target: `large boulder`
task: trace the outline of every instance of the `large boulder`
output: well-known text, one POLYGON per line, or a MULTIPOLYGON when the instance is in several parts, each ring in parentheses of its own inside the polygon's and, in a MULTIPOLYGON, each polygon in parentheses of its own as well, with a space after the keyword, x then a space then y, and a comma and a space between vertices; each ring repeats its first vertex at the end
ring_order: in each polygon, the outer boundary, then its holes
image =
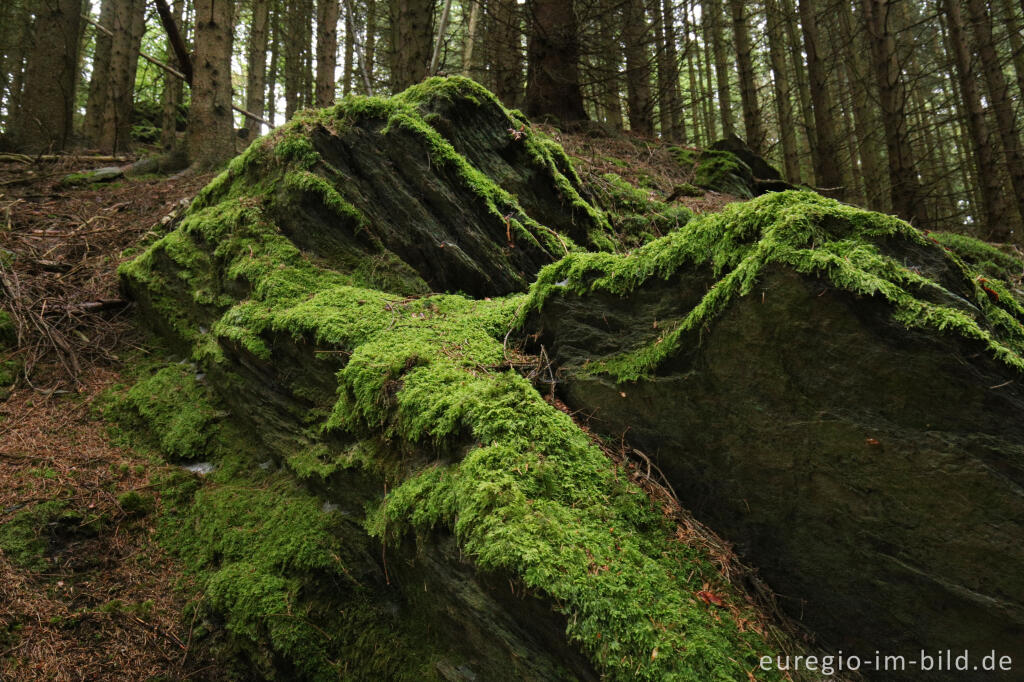
MULTIPOLYGON (((851 208, 810 193, 785 192, 762 197, 698 220, 628 255, 576 254, 546 269, 538 279, 525 325, 551 359, 560 395, 571 408, 592 416, 591 427, 611 438, 625 438, 661 468, 683 501, 758 566, 792 615, 803 619, 831 645, 849 652, 971 651, 975 663, 992 650, 1017 660, 1024 656, 1024 406, 1024 312, 1013 286, 973 267, 934 239, 893 218, 851 208)), ((975 244, 967 255, 1022 272, 1024 264, 975 244)))
MULTIPOLYGON (((204 573, 210 608, 239 640, 263 642, 260 673, 306 678, 403 679, 568 679, 743 680, 763 656, 801 648, 770 625, 749 596, 728 581, 731 564, 719 541, 708 542, 664 500, 657 503, 568 416, 547 402, 514 368, 527 362, 508 341, 517 314, 530 300, 524 292, 540 268, 571 252, 615 247, 606 217, 588 201, 562 150, 471 80, 432 79, 390 100, 353 98, 330 109, 304 114, 255 144, 200 194, 185 215, 121 271, 125 289, 138 301, 143 317, 185 354, 247 444, 214 449, 221 460, 214 487, 195 495, 181 533, 198 533, 205 542, 180 541, 182 555, 204 573), (378 637, 382 623, 399 623, 417 637, 378 637), (281 614, 309 619, 310 627, 283 629, 281 614), (244 532, 264 514, 273 528, 244 532), (338 529, 336 543, 324 538, 327 526, 338 529)), ((150 394, 178 399, 195 392, 154 388, 150 394)), ((773 670, 757 679, 783 679, 773 670)))

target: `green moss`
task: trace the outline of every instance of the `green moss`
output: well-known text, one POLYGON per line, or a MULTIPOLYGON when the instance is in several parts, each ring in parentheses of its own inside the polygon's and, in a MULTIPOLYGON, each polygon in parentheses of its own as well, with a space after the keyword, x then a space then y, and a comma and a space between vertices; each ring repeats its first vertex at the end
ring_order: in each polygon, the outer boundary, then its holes
POLYGON ((113 398, 105 415, 127 427, 142 427, 143 432, 157 434, 156 446, 169 457, 187 460, 208 456, 211 437, 215 434, 218 422, 225 416, 224 412, 214 409, 205 390, 195 379, 196 370, 188 364, 174 364, 161 369, 150 376, 139 381, 122 395, 113 398))
POLYGON ((680 165, 693 171, 693 184, 698 187, 731 194, 743 198, 752 198, 751 186, 753 181, 751 170, 745 163, 732 153, 724 150, 696 150, 677 147, 671 147, 671 151, 680 165))
POLYGON ((75 527, 81 524, 82 516, 71 508, 66 501, 50 500, 44 502, 36 503, 17 513, 7 521, 0 525, 0 549, 9 560, 16 565, 26 569, 40 571, 47 567, 47 557, 53 544, 60 535, 75 532, 75 527))
MULTIPOLYGON (((180 510, 163 525, 162 538, 200 577, 208 603, 266 673, 276 655, 307 677, 337 677, 342 659, 379 672, 370 647, 339 651, 342 642, 361 641, 354 628, 365 628, 389 647, 399 635, 381 636, 381 624, 393 623, 347 577, 346 547, 356 546, 353 527, 296 484, 296 478, 315 484, 354 466, 388 478, 390 494, 361 520, 367 531, 391 544, 403 543, 411 530, 426 535, 435 527, 450 529, 479 569, 512 576, 567 617, 568 635, 609 679, 739 680, 775 647, 736 619, 753 617, 742 597, 725 584, 707 553, 676 541, 673 528, 641 489, 628 482, 570 418, 546 403, 532 386, 508 367, 503 341, 524 306, 542 304, 541 289, 555 287, 550 270, 533 294, 477 301, 457 294, 409 297, 361 286, 368 278, 316 265, 284 237, 263 210, 264 198, 286 175, 321 192, 315 175, 323 161, 305 140, 312 126, 347 126, 372 115, 385 135, 414 135, 423 142, 435 167, 459 177, 493 216, 507 216, 517 242, 533 240, 553 253, 574 252, 579 247, 528 218, 514 197, 473 166, 425 120, 419 106, 428 97, 494 97, 466 79, 430 80, 391 100, 346 99, 335 108, 304 115, 253 145, 201 194, 180 226, 121 272, 172 325, 188 326, 193 357, 205 364, 222 363, 227 356, 272 362, 275 339, 287 337, 346 358, 337 378, 337 399, 328 417, 304 425, 311 445, 281 455, 285 469, 277 473, 252 471, 256 453, 240 444, 215 450, 230 453, 203 487, 192 489, 181 480, 168 481, 180 510), (708 582, 739 610, 718 610, 693 596, 708 582), (245 176, 256 158, 280 164, 278 178, 245 176), (209 301, 228 294, 235 304, 220 310, 197 305, 196 289, 209 301), (185 302, 173 292, 193 291, 185 302)), ((210 444, 191 440, 156 394, 201 403, 181 382, 193 381, 190 369, 171 367, 129 391, 131 409, 159 432, 158 441, 171 450, 210 451, 210 444)), ((585 212, 593 225, 591 245, 610 250, 617 245, 604 213, 578 194, 579 180, 560 147, 532 130, 526 132, 527 153, 550 168, 556 189, 571 210, 585 212)), ((632 194, 647 223, 637 233, 690 232, 686 209, 662 207, 632 194)), ((625 257, 601 253, 572 255, 555 268, 618 263, 625 257)), ((414 647, 394 645, 406 678, 425 668, 414 647)), ((219 417, 202 409, 180 418, 210 425, 219 417)))
POLYGON ((959 259, 948 260, 950 269, 961 272, 961 283, 971 300, 968 308, 933 302, 962 299, 961 292, 950 292, 889 251, 888 242, 902 240, 923 249, 934 248, 922 233, 895 218, 850 207, 807 191, 769 194, 747 203, 730 205, 722 213, 705 216, 625 257, 602 254, 574 254, 542 270, 525 310, 542 307, 547 296, 602 291, 624 296, 651 277, 669 278, 678 268, 708 266, 717 280, 697 306, 681 319, 662 324, 664 331, 655 344, 638 348, 615 358, 588 366, 588 371, 608 373, 619 381, 630 381, 649 375, 661 362, 679 352, 684 342, 714 319, 735 297, 749 294, 765 266, 778 262, 803 273, 824 277, 840 289, 856 294, 882 298, 891 304, 893 319, 907 326, 954 334, 981 343, 992 355, 1013 368, 1024 369, 1024 311, 1011 295, 993 296, 985 287, 999 291, 1000 283, 985 284, 965 271, 959 259))
POLYGON ((1019 280, 1024 274, 1024 261, 988 243, 966 235, 947 232, 932 232, 928 235, 934 239, 941 245, 952 251, 964 261, 966 265, 980 275, 997 278, 1008 281, 1019 280))

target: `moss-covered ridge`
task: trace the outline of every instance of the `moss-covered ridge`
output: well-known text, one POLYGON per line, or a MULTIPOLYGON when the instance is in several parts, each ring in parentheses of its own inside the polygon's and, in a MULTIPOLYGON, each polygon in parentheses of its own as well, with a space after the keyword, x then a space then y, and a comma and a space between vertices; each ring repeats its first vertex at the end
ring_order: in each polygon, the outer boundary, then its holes
POLYGON ((661 332, 655 342, 586 367, 589 372, 605 372, 621 382, 648 376, 692 339, 737 297, 750 294, 764 269, 774 263, 829 280, 836 288, 859 295, 880 297, 890 304, 894 320, 908 327, 954 334, 978 343, 1000 361, 1017 370, 1024 370, 1024 309, 1004 281, 974 271, 956 252, 894 217, 857 209, 809 192, 772 193, 746 203, 730 205, 719 214, 705 216, 662 238, 626 255, 594 253, 572 254, 543 270, 533 287, 525 311, 543 307, 548 297, 601 291, 624 296, 652 278, 670 279, 678 270, 706 267, 712 272, 708 292, 682 319, 659 321, 661 332))
MULTIPOLYGON (((329 415, 307 414, 296 427, 309 447, 273 451, 299 477, 342 488, 353 466, 388 480, 389 495, 366 514, 365 529, 389 543, 400 543, 409 530, 451 529, 480 570, 510 574, 535 594, 545 597, 568 619, 568 639, 585 651, 598 669, 613 679, 733 680, 746 677, 761 655, 773 653, 744 598, 725 583, 707 552, 677 541, 673 527, 640 489, 628 482, 570 418, 547 404, 527 381, 508 368, 503 342, 526 296, 476 300, 457 294, 431 295, 414 257, 379 245, 402 236, 385 232, 341 192, 346 183, 326 181, 339 149, 320 142, 325 134, 349 135, 348 153, 358 156, 366 137, 374 150, 411 139, 427 145, 429 161, 438 177, 457 178, 444 187, 469 187, 499 240, 479 249, 480 264, 500 269, 511 257, 502 245, 511 230, 517 250, 531 239, 543 248, 577 249, 571 235, 531 221, 508 193, 459 154, 460 136, 443 137, 433 126, 458 119, 443 103, 473 95, 495 112, 491 95, 463 80, 430 81, 392 100, 352 99, 333 109, 304 115, 280 133, 257 142, 199 195, 183 221, 120 271, 127 289, 138 299, 148 319, 190 353, 225 398, 235 390, 239 368, 258 366, 273 377, 267 389, 301 394, 282 347, 313 348, 340 359, 336 401, 329 415), (299 212, 326 209, 321 223, 357 225, 330 249, 331 234, 305 244, 286 208, 299 212), (737 610, 722 609, 697 595, 709 587, 737 610), (321 198, 318 204, 295 199, 295 188, 321 198)), ((525 153, 546 157, 568 185, 554 182, 574 221, 595 244, 604 230, 601 213, 577 204, 570 164, 547 143, 525 153)), ((259 584, 242 591, 224 590, 220 605, 245 634, 252 605, 231 594, 257 595, 259 584)), ((500 132, 519 156, 525 122, 500 132)), ((369 176, 349 177, 346 185, 378 182, 372 168, 361 167, 369 176)))

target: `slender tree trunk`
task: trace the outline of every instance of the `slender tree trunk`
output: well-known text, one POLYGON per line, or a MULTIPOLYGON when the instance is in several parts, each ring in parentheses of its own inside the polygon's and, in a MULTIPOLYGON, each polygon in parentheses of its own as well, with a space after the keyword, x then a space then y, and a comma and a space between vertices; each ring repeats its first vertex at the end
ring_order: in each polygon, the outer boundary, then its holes
MULTIPOLYGON (((262 115, 264 110, 268 36, 269 9, 270 4, 269 0, 252 0, 252 16, 247 51, 248 55, 246 95, 246 110, 258 115, 262 115)), ((257 135, 260 131, 260 124, 246 119, 245 128, 255 128, 257 135)))
MULTIPOLYGON (((984 75, 990 105, 995 115, 999 137, 1002 143, 1006 167, 1019 217, 1024 218, 1024 157, 1022 153, 1019 135, 1006 81, 993 39, 991 17, 987 10, 984 0, 967 0, 968 14, 972 24, 976 48, 984 75)), ((1024 242, 1024 235, 1016 234, 1015 241, 1024 242)))
POLYGON ((907 99, 896 48, 895 37, 891 30, 890 12, 892 8, 892 0, 862 0, 864 16, 872 44, 871 57, 879 90, 879 99, 888 155, 891 198, 893 211, 905 220, 919 222, 926 218, 912 150, 908 134, 905 107, 907 99))
POLYGON ((843 195, 842 179, 831 99, 829 92, 826 67, 820 49, 820 39, 814 0, 799 0, 799 8, 804 37, 804 44, 807 56, 807 66, 809 75, 815 134, 817 147, 812 149, 812 159, 814 163, 816 183, 831 193, 839 196, 843 195))
POLYGON ((523 57, 521 49, 521 41, 523 36, 522 19, 516 0, 488 0, 489 25, 488 39, 492 44, 492 70, 494 74, 493 87, 495 93, 506 106, 518 107, 523 102, 523 57))
POLYGON ((620 0, 600 0, 599 35, 602 44, 596 57, 601 71, 601 77, 596 85, 600 88, 601 109, 606 123, 620 130, 624 127, 621 96, 622 86, 620 70, 622 57, 620 28, 622 21, 620 0))
POLYGON ((623 41, 625 46, 626 64, 627 110, 630 130, 651 137, 654 133, 653 110, 653 102, 651 92, 651 64, 646 44, 649 27, 643 0, 628 0, 624 6, 624 30, 623 41))
POLYGON ((579 79, 579 44, 577 20, 574 0, 532 0, 528 6, 531 10, 532 28, 530 33, 526 103, 527 113, 534 117, 549 115, 566 122, 586 119, 579 79))
POLYGON ((731 91, 729 81, 729 67, 726 54, 726 47, 722 31, 723 15, 721 0, 709 0, 708 5, 708 13, 705 24, 706 32, 710 31, 711 43, 713 52, 719 105, 723 137, 727 138, 735 135, 735 126, 732 111, 731 91))
POLYGON ((696 51, 696 41, 691 38, 690 27, 690 2, 684 2, 682 15, 683 19, 683 30, 686 42, 685 53, 689 91, 688 109, 691 113, 694 144, 708 143, 712 141, 709 134, 706 123, 703 118, 704 107, 698 104, 698 99, 703 99, 700 83, 695 67, 694 55, 696 51), (701 135, 702 123, 703 125, 703 136, 701 135))
POLYGON ((432 76, 436 75, 440 66, 441 51, 444 44, 450 13, 452 0, 444 0, 444 3, 430 62, 427 75, 432 76))
POLYGON ((783 159, 784 175, 789 182, 796 184, 800 183, 800 170, 789 78, 786 66, 783 26, 784 18, 776 0, 766 0, 766 18, 770 60, 772 69, 774 90, 780 135, 783 151, 783 159))
POLYGON ((284 81, 285 119, 290 120, 293 116, 303 105, 303 78, 304 58, 303 53, 304 45, 309 43, 310 23, 308 17, 304 16, 303 8, 301 2, 295 7, 290 7, 284 12, 286 19, 286 29, 284 37, 284 81))
POLYGON ((870 104, 877 96, 867 88, 867 68, 864 61, 861 46, 853 29, 852 11, 849 3, 842 2, 838 15, 840 39, 842 43, 842 68, 851 92, 855 133, 860 158, 866 205, 873 210, 882 211, 888 210, 888 202, 885 197, 885 185, 882 166, 882 156, 876 132, 877 125, 870 104))
POLYGON ((471 77, 475 70, 473 62, 475 45, 478 37, 480 14, 482 0, 468 0, 471 6, 466 33, 465 43, 463 48, 462 63, 462 76, 471 77))
POLYGON ((134 111, 134 93, 139 50, 144 27, 143 23, 145 7, 145 0, 116 0, 112 26, 108 27, 113 33, 109 65, 109 94, 101 116, 101 125, 94 143, 102 153, 119 153, 131 149, 130 135, 134 111))
POLYGON ((71 142, 76 74, 78 59, 80 16, 81 9, 80 0, 37 0, 32 44, 27 51, 20 110, 9 131, 16 148, 32 153, 48 150, 62 150, 71 142))
POLYGON ((314 42, 313 37, 313 19, 316 13, 316 8, 313 0, 302 0, 301 4, 303 12, 307 22, 301 47, 301 64, 302 62, 299 108, 312 108, 315 104, 315 79, 313 71, 314 42))
POLYGON ((344 33, 343 62, 342 93, 345 97, 351 93, 352 85, 352 80, 355 73, 354 61, 355 51, 355 42, 354 31, 355 21, 353 15, 352 1, 347 0, 344 4, 344 33))
POLYGON ((335 72, 337 64, 337 27, 340 9, 339 0, 317 0, 317 40, 316 107, 326 107, 331 105, 335 102, 336 93, 335 72))
MULTIPOLYGON (((83 128, 83 136, 88 144, 100 145, 101 131, 104 124, 104 116, 109 106, 111 67, 112 35, 102 31, 97 31, 94 52, 89 90, 87 98, 85 118, 83 128)), ((117 3, 124 0, 102 0, 99 23, 110 31, 113 27, 117 3)))
MULTIPOLYGON (((178 77, 165 73, 163 85, 162 106, 161 147, 165 150, 169 151, 177 148, 177 129, 179 108, 183 97, 183 81, 178 77)), ((185 0, 176 0, 173 5, 172 16, 177 26, 181 27, 185 0)), ((180 69, 173 46, 168 45, 166 51, 168 64, 180 69)))
POLYGON ((1016 78, 1017 92, 1020 101, 1024 101, 1024 39, 1022 35, 1024 31, 1021 24, 1021 20, 1010 0, 1002 0, 1002 7, 1005 18, 1005 24, 1010 47, 1010 53, 1016 78))
POLYGON ((964 23, 958 0, 944 0, 944 7, 947 21, 949 50, 953 58, 966 126, 968 132, 976 170, 980 200, 980 217, 984 222, 986 238, 998 241, 1006 241, 1009 237, 1010 227, 1008 219, 1010 208, 1006 200, 1006 194, 999 180, 998 174, 993 172, 996 167, 995 145, 991 142, 985 115, 972 66, 972 56, 965 33, 964 23))
POLYGON ((232 21, 233 13, 232 0, 195 0, 195 57, 188 137, 189 156, 195 167, 202 168, 214 167, 234 156, 234 131, 231 92, 231 61, 233 30, 232 21))
POLYGON ((758 102, 751 45, 748 30, 748 22, 746 14, 751 5, 740 0, 728 0, 732 21, 734 42, 736 51, 742 110, 747 145, 758 154, 764 154, 765 136, 760 109, 758 102))
MULTIPOLYGON (((800 158, 805 159, 812 157, 812 151, 818 147, 814 124, 814 117, 807 69, 803 57, 804 48, 794 6, 791 0, 779 0, 782 13, 785 18, 784 25, 788 43, 792 69, 793 80, 798 95, 797 102, 799 106, 801 124, 799 128, 803 135, 798 138, 798 142, 804 142, 800 158)), ((815 178, 814 184, 818 185, 822 184, 815 178)))
POLYGON ((6 111, 3 120, 7 125, 13 125, 17 118, 24 71, 24 58, 27 44, 30 38, 30 21, 29 12, 24 0, 12 0, 0 8, 0 39, 4 48, 0 52, 0 98, 6 111))
POLYGON ((377 0, 366 0, 366 26, 365 31, 366 35, 362 69, 364 78, 364 94, 371 95, 374 78, 376 59, 376 42, 378 11, 377 0))
POLYGON ((704 96, 703 101, 705 110, 704 114, 707 125, 707 140, 712 141, 718 138, 715 110, 714 86, 712 82, 712 76, 714 60, 712 54, 713 50, 709 36, 710 27, 713 20, 705 13, 702 23, 704 37, 703 64, 702 71, 704 75, 704 96))
POLYGON ((654 12, 660 12, 663 29, 663 41, 664 45, 659 62, 659 100, 662 113, 661 124, 662 136, 671 141, 686 143, 687 139, 684 116, 682 110, 680 86, 679 59, 673 9, 671 0, 663 0, 655 3, 654 12))
POLYGON ((281 34, 281 19, 277 4, 270 15, 270 58, 268 66, 266 108, 266 118, 272 124, 276 124, 277 104, 277 84, 279 73, 281 34))
POLYGON ((436 0, 390 0, 391 51, 390 55, 392 91, 397 93, 422 80, 427 75, 434 35, 433 20, 436 0))

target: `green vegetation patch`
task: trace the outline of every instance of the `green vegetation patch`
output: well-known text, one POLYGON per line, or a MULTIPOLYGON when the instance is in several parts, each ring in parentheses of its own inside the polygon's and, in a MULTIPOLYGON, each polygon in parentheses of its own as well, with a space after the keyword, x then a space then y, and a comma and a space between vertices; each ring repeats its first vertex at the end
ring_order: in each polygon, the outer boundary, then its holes
POLYGON ((13 515, 10 519, 0 524, 0 549, 11 562, 20 567, 38 571, 45 570, 48 565, 47 558, 62 540, 68 537, 96 531, 96 525, 83 526, 83 518, 81 514, 70 507, 66 501, 51 500, 43 502, 35 503, 13 515))
POLYGON ((731 152, 723 150, 696 150, 677 147, 672 147, 671 151, 680 165, 693 171, 693 184, 700 188, 708 189, 729 194, 748 199, 752 198, 753 176, 749 166, 731 152))
POLYGON ((973 276, 962 260, 932 243, 926 235, 893 217, 850 207, 811 192, 787 191, 728 206, 720 213, 700 217, 682 228, 625 256, 609 254, 573 254, 541 271, 524 311, 542 307, 549 296, 604 291, 624 297, 652 277, 667 279, 680 268, 712 267, 715 279, 699 304, 680 319, 660 324, 664 331, 655 343, 588 366, 587 372, 607 373, 619 381, 631 381, 650 375, 664 360, 676 354, 692 333, 706 326, 737 297, 750 293, 765 267, 777 262, 801 273, 824 277, 838 288, 859 295, 879 297, 891 303, 893 319, 909 327, 954 334, 981 343, 995 358, 1016 369, 1024 371, 1024 310, 1003 282, 973 276), (906 254, 915 251, 941 263, 941 270, 951 272, 958 289, 951 292, 924 271, 932 265, 916 264, 906 254))
POLYGON ((984 241, 962 234, 946 232, 929 232, 929 236, 961 258, 967 266, 979 275, 998 278, 1007 281, 1019 281, 1024 274, 1024 261, 984 241))

